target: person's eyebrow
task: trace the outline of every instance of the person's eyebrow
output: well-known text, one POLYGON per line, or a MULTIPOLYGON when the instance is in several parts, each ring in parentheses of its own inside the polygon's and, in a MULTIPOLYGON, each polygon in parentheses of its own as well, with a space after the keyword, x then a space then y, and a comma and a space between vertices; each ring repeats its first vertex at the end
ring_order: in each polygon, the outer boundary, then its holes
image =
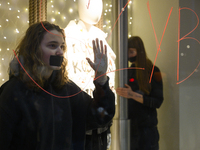
MULTIPOLYGON (((59 42, 57 41, 50 41, 47 43, 52 43, 59 44, 59 42)), ((65 42, 61 43, 64 44, 65 44, 65 42)))

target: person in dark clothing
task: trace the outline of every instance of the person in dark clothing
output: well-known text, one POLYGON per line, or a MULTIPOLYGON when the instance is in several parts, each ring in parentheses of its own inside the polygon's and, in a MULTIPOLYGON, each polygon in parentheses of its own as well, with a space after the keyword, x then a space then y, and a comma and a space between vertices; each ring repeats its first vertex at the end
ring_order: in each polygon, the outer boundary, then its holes
POLYGON ((64 31, 58 26, 45 21, 44 21, 31 25, 27 30, 25 35, 15 51, 16 55, 13 59, 10 64, 9 72, 10 78, 0 89, 0 149, 3 150, 84 150, 85 138, 86 129, 91 129, 87 124, 91 124, 96 128, 106 126, 113 118, 115 111, 115 99, 114 94, 109 87, 109 79, 105 74, 107 67, 107 57, 106 46, 103 46, 103 43, 97 39, 93 41, 94 58, 94 62, 87 58, 89 64, 96 72, 95 77, 102 76, 94 81, 95 89, 93 93, 93 98, 83 91, 72 81, 67 77, 66 66, 66 61, 62 54, 66 51, 64 31))
POLYGON ((117 94, 126 98, 128 98, 128 116, 131 121, 130 128, 131 132, 130 134, 131 138, 130 144, 131 150, 159 150, 159 135, 157 127, 158 122, 157 117, 157 111, 156 109, 160 107, 163 101, 163 87, 161 73, 158 67, 154 66, 151 61, 147 58, 144 45, 142 39, 137 36, 133 36, 128 39, 128 60, 132 63, 131 68, 128 69, 128 86, 126 83, 125 86, 127 88, 117 88, 117 94))

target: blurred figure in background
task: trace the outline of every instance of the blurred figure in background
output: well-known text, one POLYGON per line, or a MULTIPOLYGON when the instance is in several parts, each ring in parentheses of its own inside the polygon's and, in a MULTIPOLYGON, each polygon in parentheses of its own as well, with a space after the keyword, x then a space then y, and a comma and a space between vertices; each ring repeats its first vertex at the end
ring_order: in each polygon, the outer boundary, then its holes
POLYGON ((125 88, 119 87, 116 91, 118 95, 124 97, 128 99, 128 117, 131 121, 130 129, 131 131, 130 138, 131 150, 159 150, 159 135, 157 127, 158 122, 157 117, 157 110, 161 105, 163 101, 163 87, 161 73, 158 67, 154 66, 153 65, 146 55, 145 47, 141 38, 137 36, 133 36, 128 39, 128 59, 131 64, 131 67, 137 67, 132 69, 128 69, 128 84, 129 85, 125 84, 125 88), (152 68, 153 70, 153 74, 151 77, 152 68), (143 69, 139 69, 137 68, 145 68, 143 69))

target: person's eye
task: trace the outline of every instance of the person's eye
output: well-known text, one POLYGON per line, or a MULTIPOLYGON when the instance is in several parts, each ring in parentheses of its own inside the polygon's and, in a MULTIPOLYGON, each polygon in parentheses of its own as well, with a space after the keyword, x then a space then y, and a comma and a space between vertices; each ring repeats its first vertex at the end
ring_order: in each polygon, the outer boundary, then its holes
POLYGON ((64 50, 65 49, 65 45, 61 45, 61 49, 64 50))
POLYGON ((49 44, 48 46, 51 48, 56 48, 56 45, 54 44, 49 44))

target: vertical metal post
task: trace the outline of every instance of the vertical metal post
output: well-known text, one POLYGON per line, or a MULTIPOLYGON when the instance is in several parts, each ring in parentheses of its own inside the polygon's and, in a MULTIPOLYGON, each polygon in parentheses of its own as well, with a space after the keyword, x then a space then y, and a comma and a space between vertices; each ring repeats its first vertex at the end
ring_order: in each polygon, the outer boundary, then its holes
MULTIPOLYGON (((125 85, 127 82, 127 69, 125 69, 126 68, 128 67, 128 51, 127 53, 128 45, 128 9, 123 7, 127 4, 127 0, 118 0, 118 8, 119 14, 123 11, 119 19, 118 24, 118 31, 119 35, 118 39, 119 47, 119 67, 120 69, 125 68, 124 69, 124 70, 119 71, 119 87, 124 87, 124 83, 125 85)), ((119 100, 119 112, 120 110, 119 117, 119 130, 120 150, 130 150, 130 122, 128 119, 128 102, 126 98, 120 97, 119 100)))

